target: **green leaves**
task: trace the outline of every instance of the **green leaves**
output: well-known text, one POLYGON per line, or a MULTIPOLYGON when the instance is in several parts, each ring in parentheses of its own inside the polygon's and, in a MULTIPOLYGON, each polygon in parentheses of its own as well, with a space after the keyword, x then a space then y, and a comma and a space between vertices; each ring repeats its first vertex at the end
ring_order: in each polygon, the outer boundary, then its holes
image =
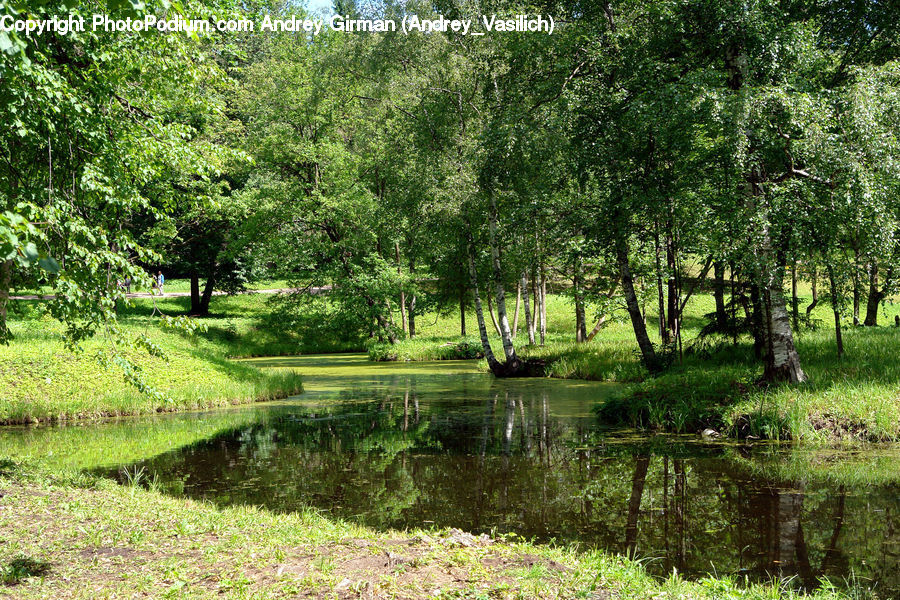
POLYGON ((0 260, 11 260, 21 268, 29 268, 36 265, 45 271, 54 274, 59 272, 59 266, 55 259, 40 251, 34 239, 41 239, 41 235, 36 228, 21 215, 5 210, 0 216, 0 260))

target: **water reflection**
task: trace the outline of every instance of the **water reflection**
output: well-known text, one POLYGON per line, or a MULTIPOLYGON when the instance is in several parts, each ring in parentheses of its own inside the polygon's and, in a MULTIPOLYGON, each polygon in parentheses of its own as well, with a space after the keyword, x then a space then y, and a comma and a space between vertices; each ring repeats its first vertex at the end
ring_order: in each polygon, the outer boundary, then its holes
MULTIPOLYGON (((653 559, 647 566, 662 575, 676 568, 681 574, 732 573, 762 579, 778 573, 813 587, 821 575, 842 579, 850 575, 875 579, 882 590, 899 591, 900 495, 896 484, 854 486, 765 475, 747 466, 775 461, 786 450, 703 443, 695 438, 629 436, 599 429, 589 410, 573 408, 592 405, 590 387, 555 386, 558 382, 494 382, 479 375, 427 376, 367 375, 360 381, 319 389, 311 403, 282 406, 262 419, 232 428, 197 443, 140 462, 168 491, 225 504, 255 504, 282 511, 313 505, 337 516, 380 528, 452 526, 478 533, 512 533, 544 541, 559 540, 653 559)), ((120 478, 136 465, 124 465, 108 472, 120 478)))

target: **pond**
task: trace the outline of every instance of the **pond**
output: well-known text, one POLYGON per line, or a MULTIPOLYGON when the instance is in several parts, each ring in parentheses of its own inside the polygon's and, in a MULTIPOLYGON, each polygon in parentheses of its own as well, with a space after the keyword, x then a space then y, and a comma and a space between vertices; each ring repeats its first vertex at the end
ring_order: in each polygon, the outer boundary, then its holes
POLYGON ((478 371, 473 363, 368 363, 361 354, 255 360, 262 366, 298 368, 304 375, 305 394, 288 400, 207 413, 155 417, 76 427, 8 428, 0 433, 0 452, 37 455, 124 481, 138 474, 170 494, 201 498, 223 505, 252 504, 283 512, 312 505, 335 517, 357 521, 376 528, 424 528, 452 526, 475 533, 510 534, 549 543, 572 543, 642 558, 650 571, 663 576, 674 569, 687 576, 736 574, 754 579, 790 576, 798 585, 814 586, 821 575, 840 583, 854 578, 886 595, 900 594, 900 450, 872 445, 862 450, 800 449, 769 443, 744 444, 703 440, 697 435, 653 435, 603 428, 591 410, 606 395, 618 392, 616 385, 560 380, 497 380, 478 371))

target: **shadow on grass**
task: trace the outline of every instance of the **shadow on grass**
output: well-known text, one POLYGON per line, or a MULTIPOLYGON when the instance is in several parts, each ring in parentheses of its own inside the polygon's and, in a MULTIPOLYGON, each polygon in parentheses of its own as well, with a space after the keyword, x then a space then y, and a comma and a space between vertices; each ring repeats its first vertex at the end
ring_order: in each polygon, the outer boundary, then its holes
POLYGON ((49 573, 51 567, 50 563, 38 560, 22 555, 12 560, 7 564, 0 568, 0 583, 7 586, 17 585, 27 578, 43 576, 49 573))

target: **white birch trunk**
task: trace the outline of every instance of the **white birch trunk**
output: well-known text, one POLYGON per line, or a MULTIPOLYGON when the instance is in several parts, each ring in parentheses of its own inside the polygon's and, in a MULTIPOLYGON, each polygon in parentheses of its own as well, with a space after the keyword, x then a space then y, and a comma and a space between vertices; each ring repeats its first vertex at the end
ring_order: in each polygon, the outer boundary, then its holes
POLYGON ((489 223, 490 241, 495 289, 496 293, 497 307, 500 334, 508 367, 516 370, 518 362, 508 319, 499 248, 497 241, 497 210, 496 201, 493 194, 490 199, 491 209, 489 223))

